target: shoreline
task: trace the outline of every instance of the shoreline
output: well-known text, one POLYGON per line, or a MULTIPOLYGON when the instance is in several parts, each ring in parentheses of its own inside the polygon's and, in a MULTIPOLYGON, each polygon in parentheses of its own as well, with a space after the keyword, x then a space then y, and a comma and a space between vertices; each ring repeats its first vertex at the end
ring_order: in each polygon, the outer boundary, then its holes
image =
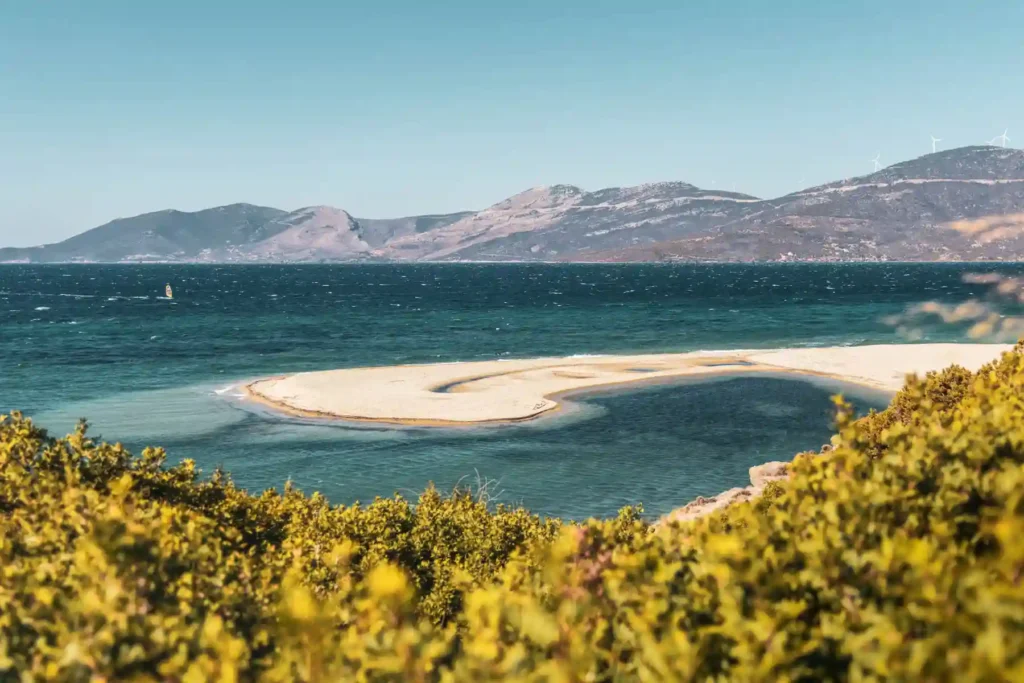
POLYGON ((562 399, 584 394, 652 384, 771 373, 783 377, 827 379, 892 394, 900 389, 908 374, 922 374, 957 364, 974 371, 1013 347, 1008 344, 897 344, 868 346, 706 351, 683 353, 521 359, 353 368, 271 376, 250 381, 242 387, 246 397, 274 411, 300 418, 402 426, 454 427, 521 423, 557 414, 564 409, 562 399))
POLYGON ((792 377, 824 379, 869 390, 892 393, 880 387, 808 372, 794 371, 781 371, 777 368, 765 367, 748 367, 741 370, 726 370, 660 378, 640 378, 591 385, 583 388, 575 388, 544 395, 553 405, 526 416, 467 421, 436 419, 373 417, 359 417, 293 407, 285 402, 270 399, 253 389, 253 385, 265 381, 286 379, 290 374, 264 378, 247 383, 241 387, 246 397, 263 406, 279 413, 298 418, 399 426, 464 427, 495 425, 511 425, 551 417, 563 412, 572 398, 629 391, 629 386, 638 388, 675 385, 728 379, 756 374, 786 378, 792 377))

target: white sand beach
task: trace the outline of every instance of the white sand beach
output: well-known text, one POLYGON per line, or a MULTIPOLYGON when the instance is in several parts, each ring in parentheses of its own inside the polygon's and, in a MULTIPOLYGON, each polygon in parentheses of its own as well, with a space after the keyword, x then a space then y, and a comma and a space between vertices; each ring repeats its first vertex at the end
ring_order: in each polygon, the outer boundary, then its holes
POLYGON ((908 373, 922 374, 957 364, 974 371, 1013 347, 1000 344, 907 344, 765 350, 702 351, 692 353, 551 358, 358 368, 301 373, 257 380, 247 385, 247 394, 257 401, 293 415, 403 424, 458 425, 529 420, 559 409, 559 398, 569 393, 631 383, 751 373, 782 373, 830 378, 889 392, 898 391, 908 373))

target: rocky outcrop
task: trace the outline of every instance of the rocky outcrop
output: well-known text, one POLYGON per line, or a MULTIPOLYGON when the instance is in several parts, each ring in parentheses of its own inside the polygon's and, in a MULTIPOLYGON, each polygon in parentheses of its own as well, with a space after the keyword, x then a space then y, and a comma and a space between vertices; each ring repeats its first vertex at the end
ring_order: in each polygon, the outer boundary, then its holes
POLYGON ((788 462, 774 461, 749 468, 750 486, 733 488, 717 495, 708 497, 700 496, 689 503, 671 512, 660 520, 659 524, 688 521, 702 517, 736 503, 749 501, 761 495, 765 487, 769 482, 781 480, 787 477, 788 462))
POLYGON ((761 494, 763 490, 751 487, 734 488, 715 496, 708 497, 700 496, 684 506, 673 511, 659 520, 658 525, 674 522, 682 522, 694 520, 712 513, 735 503, 748 501, 761 494))
MULTIPOLYGON (((788 475, 789 462, 773 461, 749 468, 750 486, 730 489, 717 495, 708 497, 699 496, 689 503, 663 516, 655 525, 659 526, 673 522, 691 521, 721 510, 733 504, 750 501, 759 497, 769 483, 786 479, 788 475)), ((833 444, 824 444, 818 454, 823 455, 832 451, 833 444)))
POLYGON ((749 475, 752 488, 762 488, 769 482, 787 478, 788 463, 777 461, 767 463, 749 468, 749 475))

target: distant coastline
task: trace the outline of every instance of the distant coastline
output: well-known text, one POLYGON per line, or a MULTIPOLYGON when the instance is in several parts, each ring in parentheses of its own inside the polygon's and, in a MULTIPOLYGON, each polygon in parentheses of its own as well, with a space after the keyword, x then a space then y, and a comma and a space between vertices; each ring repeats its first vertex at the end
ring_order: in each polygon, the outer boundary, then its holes
POLYGON ((934 152, 861 176, 844 178, 770 199, 672 181, 589 190, 567 184, 531 187, 481 210, 387 218, 357 218, 338 206, 314 205, 292 210, 242 203, 191 211, 168 209, 115 219, 59 242, 37 246, 0 248, 0 262, 39 263, 324 263, 409 262, 530 263, 613 262, 806 263, 1000 261, 1024 258, 1024 151, 990 145, 978 145, 934 152))

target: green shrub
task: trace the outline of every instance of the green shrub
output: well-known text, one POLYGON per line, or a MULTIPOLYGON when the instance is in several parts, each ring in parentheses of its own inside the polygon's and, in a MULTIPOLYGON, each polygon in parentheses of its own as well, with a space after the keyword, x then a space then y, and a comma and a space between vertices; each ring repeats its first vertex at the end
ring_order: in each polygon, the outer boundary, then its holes
POLYGON ((862 429, 866 437, 874 444, 873 451, 876 456, 881 454, 884 444, 882 432, 897 424, 909 424, 912 420, 930 419, 935 412, 948 410, 958 404, 969 391, 973 376, 969 371, 957 364, 940 371, 928 373, 923 379, 913 378, 896 394, 888 407, 880 412, 873 411, 862 419, 862 429))
MULTIPOLYGON (((862 438, 870 442, 872 452, 878 456, 886 446, 881 432, 897 424, 905 425, 915 420, 934 420, 936 413, 944 413, 955 407, 971 390, 975 375, 961 366, 953 365, 943 370, 928 373, 924 378, 910 377, 906 385, 898 392, 885 410, 879 412, 875 411, 861 419, 862 438)), ((986 365, 978 374, 995 372, 997 376, 1006 380, 1014 367, 1003 358, 986 365)), ((1024 341, 1015 346, 1014 355, 1024 351, 1024 341)))
POLYGON ((50 680, 544 680, 548 681, 785 680, 1024 680, 1024 422, 1024 352, 1019 348, 973 375, 955 369, 910 382, 888 410, 858 421, 841 401, 834 451, 794 459, 787 480, 767 485, 764 497, 700 520, 652 528, 631 508, 612 520, 565 524, 506 507, 491 509, 464 491, 446 497, 429 489, 414 506, 398 496, 362 507, 333 506, 293 489, 248 496, 220 472, 202 481, 191 462, 166 469, 159 449, 134 458, 117 446, 91 443, 84 431, 54 441, 16 414, 0 422, 0 679, 50 680))

